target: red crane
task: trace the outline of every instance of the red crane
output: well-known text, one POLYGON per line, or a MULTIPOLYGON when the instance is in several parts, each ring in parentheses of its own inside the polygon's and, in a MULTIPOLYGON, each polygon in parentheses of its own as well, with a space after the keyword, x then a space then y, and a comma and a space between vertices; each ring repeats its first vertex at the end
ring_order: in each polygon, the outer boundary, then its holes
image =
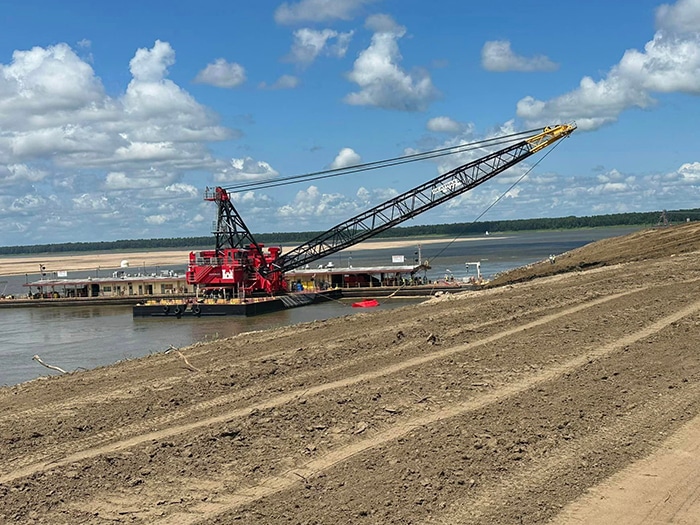
POLYGON ((201 288, 230 289, 230 296, 237 296, 239 292, 249 295, 260 293, 272 295, 285 291, 284 273, 310 263, 359 243, 468 191, 492 178, 560 139, 567 137, 576 129, 576 124, 564 124, 544 128, 540 132, 490 154, 456 168, 356 216, 351 218, 284 254, 280 247, 267 247, 257 242, 232 203, 229 193, 221 187, 206 191, 204 198, 217 204, 216 249, 190 253, 186 281, 201 288))

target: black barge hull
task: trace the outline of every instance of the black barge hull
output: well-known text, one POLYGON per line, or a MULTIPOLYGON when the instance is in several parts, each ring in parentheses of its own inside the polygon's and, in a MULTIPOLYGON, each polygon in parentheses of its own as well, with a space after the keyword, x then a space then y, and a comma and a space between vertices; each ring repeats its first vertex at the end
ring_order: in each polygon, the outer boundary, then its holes
POLYGON ((229 316, 252 316, 270 313, 340 298, 341 294, 340 290, 329 290, 320 292, 306 293, 298 293, 266 298, 252 298, 244 301, 175 303, 162 301, 155 303, 138 304, 133 306, 133 317, 168 317, 173 318, 194 317, 229 316))

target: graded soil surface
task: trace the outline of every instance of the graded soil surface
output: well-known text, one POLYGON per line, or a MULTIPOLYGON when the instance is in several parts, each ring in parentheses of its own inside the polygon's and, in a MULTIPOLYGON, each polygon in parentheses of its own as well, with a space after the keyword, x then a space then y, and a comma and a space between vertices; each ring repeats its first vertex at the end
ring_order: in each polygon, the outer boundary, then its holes
POLYGON ((690 223, 600 241, 545 262, 504 274, 485 289, 437 297, 418 305, 245 334, 97 369, 52 377, 0 390, 0 523, 91 524, 431 524, 610 523, 669 523, 696 523, 700 488, 698 469, 700 416, 700 224, 690 223))

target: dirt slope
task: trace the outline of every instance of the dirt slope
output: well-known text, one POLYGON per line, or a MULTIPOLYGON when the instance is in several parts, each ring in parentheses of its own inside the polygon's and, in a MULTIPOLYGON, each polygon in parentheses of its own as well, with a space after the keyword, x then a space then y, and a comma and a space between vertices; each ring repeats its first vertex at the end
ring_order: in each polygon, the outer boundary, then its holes
MULTIPOLYGON (((614 474, 659 450, 669 436, 700 414, 700 252, 700 225, 688 224, 605 240, 557 257, 556 264, 540 264, 499 277, 498 287, 431 300, 421 305, 248 334, 103 368, 0 389, 0 523, 267 524, 546 523, 614 474)), ((561 523, 577 523, 575 515, 561 513, 561 523)))
POLYGON ((697 223, 688 223, 675 226, 641 230, 628 235, 604 239, 577 249, 556 256, 554 264, 544 261, 510 271, 500 275, 489 284, 494 287, 530 280, 541 277, 617 264, 671 257, 700 250, 700 228, 697 223))

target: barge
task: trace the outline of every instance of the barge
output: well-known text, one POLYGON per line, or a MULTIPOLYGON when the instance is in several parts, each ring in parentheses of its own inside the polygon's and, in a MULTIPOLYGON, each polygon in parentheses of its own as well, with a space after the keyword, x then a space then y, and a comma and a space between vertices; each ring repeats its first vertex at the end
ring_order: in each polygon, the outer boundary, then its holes
POLYGON ((156 299, 140 302, 133 306, 133 317, 168 317, 172 318, 193 317, 224 316, 252 316, 270 313, 307 305, 319 303, 340 298, 343 294, 339 289, 314 292, 301 292, 268 297, 257 297, 242 299, 235 298, 229 299, 156 299))

